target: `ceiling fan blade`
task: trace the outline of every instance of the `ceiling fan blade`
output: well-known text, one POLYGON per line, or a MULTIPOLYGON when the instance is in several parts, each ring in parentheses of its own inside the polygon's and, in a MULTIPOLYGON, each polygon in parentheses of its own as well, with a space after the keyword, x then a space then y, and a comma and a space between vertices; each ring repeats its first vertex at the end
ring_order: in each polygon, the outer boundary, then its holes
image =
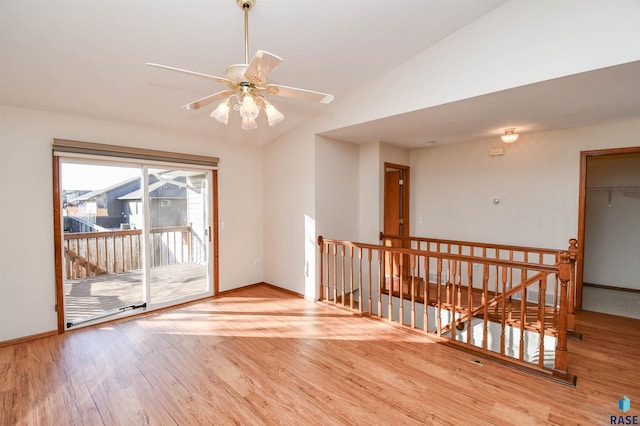
POLYGON ((146 63, 146 65, 161 68, 179 72, 188 74, 213 80, 218 82, 228 84, 232 82, 228 79, 196 72, 163 65, 152 63, 146 63))
POLYGON ((265 51, 258 50, 245 71, 244 76, 251 82, 257 84, 264 84, 267 80, 268 74, 282 62, 281 58, 265 51))
POLYGON ((221 91, 197 100, 188 104, 184 105, 183 108, 189 110, 195 110, 199 108, 214 102, 218 100, 230 96, 235 92, 232 90, 227 90, 225 91, 221 91))
POLYGON ((333 95, 302 89, 273 84, 267 84, 266 89, 267 93, 277 96, 287 97, 323 103, 324 104, 330 104, 334 99, 333 95))

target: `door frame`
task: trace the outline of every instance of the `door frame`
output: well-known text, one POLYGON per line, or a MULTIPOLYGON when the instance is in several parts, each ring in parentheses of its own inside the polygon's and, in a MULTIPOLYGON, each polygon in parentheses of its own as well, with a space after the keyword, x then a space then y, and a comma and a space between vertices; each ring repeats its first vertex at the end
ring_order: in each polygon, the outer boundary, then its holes
MULTIPOLYGON (((57 329, 59 335, 67 331, 65 326, 64 291, 64 279, 63 264, 64 260, 63 247, 64 234, 62 220, 62 197, 60 177, 62 160, 68 156, 56 154, 55 145, 52 154, 52 176, 54 243, 54 254, 56 297, 55 309, 57 316, 57 329)), ((210 218, 211 227, 208 232, 209 240, 212 246, 211 250, 209 271, 214 270, 211 277, 212 295, 216 296, 219 292, 219 276, 218 217, 218 168, 207 169, 211 176, 211 182, 209 208, 211 209, 210 218)), ((189 167, 199 163, 190 163, 188 159, 196 156, 140 149, 135 151, 146 153, 152 153, 158 156, 164 156, 168 159, 173 157, 174 161, 162 161, 158 164, 180 167, 189 167), (183 163, 175 162, 176 157, 180 160, 181 156, 188 160, 183 163)), ((103 156, 85 156, 89 160, 104 160, 116 162, 122 158, 107 155, 103 156)), ((147 309, 139 313, 126 315, 131 316, 141 315, 154 309, 147 309)), ((146 164, 153 164, 154 160, 150 161, 141 160, 146 164)), ((209 160, 217 162, 217 158, 205 157, 209 160)), ((72 154, 67 157, 79 157, 72 154)), ((155 309, 163 309, 167 307, 163 306, 155 309)), ((104 145, 109 148, 115 146, 104 145)), ((86 145, 98 145, 88 143, 86 145)))
MULTIPOLYGON (((408 166, 385 162, 383 168, 383 233, 387 233, 387 196, 389 189, 387 186, 387 173, 393 171, 401 171, 400 177, 402 181, 398 206, 401 211, 397 215, 401 221, 401 230, 400 235, 406 237, 410 235, 410 167, 408 166)), ((396 273, 404 279, 408 278, 410 273, 410 269, 406 267, 400 269, 400 264, 409 265, 409 255, 403 255, 401 260, 399 255, 385 252, 384 264, 385 276, 389 275, 388 290, 391 296, 395 290, 396 283, 395 279, 396 273)), ((391 240, 382 243, 386 245, 388 243, 393 247, 399 247, 406 248, 410 246, 409 240, 391 240)), ((397 282, 398 286, 398 291, 401 292, 400 285, 402 279, 397 282)))
POLYGON ((583 151, 580 152, 579 202, 578 211, 578 245, 577 258, 576 279, 575 310, 582 310, 583 274, 584 251, 585 231, 586 182, 587 174, 587 162, 588 158, 594 157, 636 153, 640 153, 640 146, 635 147, 615 148, 597 150, 583 151))
POLYGON ((383 172, 385 177, 383 180, 383 232, 384 230, 386 206, 386 195, 387 191, 386 184, 386 177, 387 169, 395 169, 403 171, 403 177, 402 202, 403 206, 402 217, 403 224, 402 231, 402 236, 409 236, 410 224, 410 167, 393 163, 385 162, 383 168, 383 172))

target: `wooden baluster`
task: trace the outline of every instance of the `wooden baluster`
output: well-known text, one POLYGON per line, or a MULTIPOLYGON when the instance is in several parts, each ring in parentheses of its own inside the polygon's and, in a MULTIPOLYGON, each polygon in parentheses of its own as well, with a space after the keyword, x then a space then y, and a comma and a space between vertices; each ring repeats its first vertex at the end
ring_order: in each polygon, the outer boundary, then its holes
POLYGON ((568 287, 571 276, 571 262, 570 264, 571 253, 567 252, 563 252, 560 256, 560 261, 558 267, 558 274, 561 288, 560 293, 560 308, 557 332, 557 343, 555 357, 555 363, 554 368, 559 374, 566 377, 567 373, 567 323, 568 301, 568 287))
POLYGON ((85 239, 86 262, 85 273, 85 277, 91 277, 91 260, 89 248, 89 239, 87 236, 85 239))
POLYGON ((341 258, 342 262, 341 279, 341 305, 346 306, 345 300, 346 298, 346 293, 345 289, 346 283, 346 273, 345 264, 346 252, 346 248, 343 244, 341 247, 341 258))
POLYGON ((389 261, 389 271, 390 275, 389 279, 388 306, 388 313, 387 317, 391 322, 393 319, 392 315, 392 311, 393 303, 392 305, 393 289, 394 285, 393 280, 394 280, 393 269, 393 255, 389 252, 386 257, 388 257, 389 261))
POLYGON ((542 278, 539 283, 539 296, 538 300, 539 308, 539 314, 538 327, 540 336, 539 355, 539 367, 544 368, 544 350, 545 352, 544 339, 546 330, 546 284, 548 277, 548 273, 544 273, 542 278))
POLYGON ((333 303, 336 304, 338 303, 338 293, 337 291, 338 285, 337 268, 338 270, 337 258, 337 254, 338 248, 337 244, 334 243, 333 248, 334 246, 333 254, 334 252, 334 260, 333 264, 334 274, 334 279, 333 284, 334 282, 333 291, 333 303))
MULTIPOLYGON (((482 247, 481 253, 481 257, 484 259, 486 259, 486 247, 482 247)), ((481 299, 481 303, 486 303, 486 301, 484 299, 484 292, 482 292, 481 299)), ((497 290, 497 286, 496 289, 497 290)), ((497 293, 497 291, 495 292, 497 293)), ((474 252, 475 254, 475 251, 474 252)))
POLYGON ((109 271, 109 262, 108 243, 108 238, 106 235, 104 238, 104 242, 105 260, 105 271, 108 275, 109 271))
POLYGON ((384 273, 384 267, 385 269, 384 260, 384 250, 378 249, 378 270, 379 268, 378 275, 379 276, 378 283, 378 292, 377 296, 378 300, 377 307, 377 316, 380 317, 382 316, 382 292, 385 278, 384 273))
POLYGON ((368 264, 368 311, 369 315, 372 315, 372 250, 370 247, 367 252, 368 264))
MULTIPOLYGON (((451 307, 452 312, 455 312, 455 303, 453 291, 454 291, 453 286, 453 282, 455 279, 455 273, 452 273, 452 268, 456 268, 455 267, 455 261, 453 267, 452 266, 452 261, 449 257, 447 260, 447 302, 451 307)), ((451 254, 451 245, 447 243, 447 254, 451 254)))
POLYGON ((65 239, 63 245, 64 243, 65 250, 63 250, 65 258, 66 266, 65 270, 66 278, 67 279, 71 279, 71 256, 69 248, 69 240, 65 239))
POLYGON ((576 265, 578 249, 578 240, 573 238, 569 240, 570 245, 568 251, 570 254, 571 272, 570 277, 568 291, 568 309, 567 328, 570 330, 575 330, 575 311, 577 291, 576 286, 576 265))
POLYGON ((526 315, 526 289, 525 285, 526 279, 526 270, 521 268, 521 279, 520 284, 522 288, 521 293, 520 330, 519 360, 524 361, 524 339, 526 315))
POLYGON ((192 259, 193 252, 192 254, 193 247, 192 249, 193 240, 193 236, 191 228, 191 224, 190 227, 188 235, 188 251, 189 261, 192 261, 193 257, 192 259))
POLYGON ((404 261, 404 255, 400 254, 399 257, 399 316, 398 321, 400 325, 404 325, 404 300, 403 296, 404 292, 404 275, 405 277, 403 259, 404 261))
POLYGON ((137 269, 142 269, 142 240, 143 236, 142 231, 138 234, 137 239, 137 269))
POLYGON ((173 234, 173 264, 176 264, 177 262, 177 253, 176 236, 176 232, 178 231, 174 231, 173 234))
MULTIPOLYGON (((558 328, 559 317, 560 295, 560 288, 561 284, 559 276, 557 274, 554 292, 554 307, 553 316, 554 326, 558 328)), ((557 262, 558 266, 561 260, 561 256, 560 258, 561 253, 558 253, 557 262)))
MULTIPOLYGON (((503 290, 503 294, 506 294, 506 291, 511 289, 512 283, 508 279, 509 276, 513 276, 512 271, 507 271, 511 269, 511 268, 502 267, 502 276, 503 290)), ((510 296, 505 300, 503 295, 504 304, 507 304, 508 313, 508 317, 511 322, 512 319, 512 297, 510 296)))
MULTIPOLYGON (((483 318, 483 349, 488 349, 488 324, 489 320, 488 305, 487 306, 488 298, 489 269, 489 265, 485 263, 483 266, 483 271, 482 292, 484 301, 483 318)), ((504 317, 503 319, 503 323, 501 341, 501 347, 505 346, 504 345, 504 317)), ((497 274, 497 267, 496 269, 496 276, 497 274)))
POLYGON ((462 279, 461 281, 462 273, 462 264, 460 261, 456 261, 457 265, 456 267, 457 273, 456 272, 457 292, 457 302, 459 307, 462 308, 462 279))
MULTIPOLYGON (((416 326, 415 293, 415 277, 412 273, 410 284, 411 288, 410 287, 411 297, 411 328, 415 328, 416 326)), ((411 270, 414 271, 416 262, 415 255, 410 255, 411 270)))
POLYGON ((436 286, 437 290, 436 301, 436 324, 437 328, 436 332, 438 337, 441 337, 442 333, 441 315, 442 303, 441 284, 442 278, 441 280, 442 268, 442 258, 438 257, 437 262, 437 269, 436 286))
POLYGON ((353 265, 354 253, 354 247, 350 245, 349 250, 349 267, 350 271, 349 290, 349 303, 350 309, 354 309, 354 269, 353 265))
POLYGON ((326 257, 326 280, 325 295, 325 299, 326 301, 330 301, 330 263, 331 263, 330 256, 330 244, 328 243, 324 243, 325 247, 326 257))
POLYGON ((320 282, 319 291, 319 301, 322 301, 324 298, 324 281, 323 283, 324 275, 324 251, 323 238, 320 234, 317 238, 317 243, 319 247, 319 284, 320 282))
POLYGON ((120 236, 121 244, 121 249, 122 261, 121 259, 122 264, 121 264, 123 272, 127 270, 125 264, 125 236, 123 235, 120 236))
POLYGON ((116 237, 115 234, 112 238, 113 258, 113 272, 116 273, 117 271, 117 260, 116 241, 116 237))
POLYGON ((92 251, 94 252, 95 262, 93 268, 94 272, 94 276, 96 276, 100 274, 100 259, 99 242, 99 238, 98 236, 94 236, 92 240, 93 240, 93 246, 92 251))
MULTIPOLYGON (((184 255, 184 248, 186 241, 186 232, 184 231, 182 231, 180 235, 181 236, 180 241, 180 262, 183 263, 185 262, 184 255)), ((322 252, 322 248, 320 248, 321 254, 322 252)))
POLYGON ((450 259, 446 259, 447 266, 446 273, 446 281, 445 285, 446 297, 446 303, 447 305, 451 305, 451 297, 450 280, 451 282, 450 273, 450 259))
POLYGON ((129 241, 129 270, 133 270, 134 269, 133 252, 133 234, 129 234, 128 243, 129 241))
MULTIPOLYGON (((507 300, 505 296, 507 291, 507 267, 501 267, 502 296, 501 330, 500 353, 503 357, 505 354, 505 333, 506 329, 507 307, 507 302, 509 305, 509 318, 511 315, 511 296, 507 300)), ((496 267, 496 276, 498 273, 498 267, 496 267)))
POLYGON ((426 256, 424 256, 424 264, 425 276, 424 283, 425 281, 424 294, 424 299, 423 330, 428 332, 428 311, 430 291, 429 282, 430 269, 429 266, 429 258, 426 256))
POLYGON ((79 278, 82 276, 81 273, 79 257, 80 257, 80 250, 79 239, 75 239, 76 245, 76 252, 75 271, 75 278, 79 278))
MULTIPOLYGON (((510 268, 509 271, 509 289, 510 291, 513 287, 513 268, 510 268)), ((509 250, 509 261, 512 262, 513 262, 513 250, 509 250)))
MULTIPOLYGON (((500 285, 499 287, 500 280, 498 272, 499 272, 499 268, 500 267, 496 266, 495 285, 495 292, 494 296, 497 297, 499 296, 499 291, 500 285)), ((498 250, 496 247, 495 252, 495 256, 497 260, 498 258, 498 250)))
MULTIPOLYGON (((471 346, 472 330, 473 296, 472 292, 473 290, 473 265, 471 262, 467 262, 467 271, 468 279, 467 286, 468 290, 467 311, 466 309, 468 319, 467 332, 467 345, 471 346)), ((485 312, 487 307, 485 302, 485 312)))
POLYGON ((338 244, 333 243, 333 303, 338 303, 338 244))
POLYGON ((359 273, 358 278, 358 307, 359 311, 362 311, 362 257, 362 248, 358 246, 359 273))
POLYGON ((451 295, 451 301, 450 306, 452 318, 451 323, 451 336, 453 340, 457 340, 457 331, 456 326, 457 322, 456 318, 457 306, 458 301, 456 300, 457 290, 456 286, 457 276, 457 261, 449 259, 449 263, 453 265, 451 269, 451 279, 449 284, 451 289, 450 293, 451 295))
POLYGON ((163 247, 165 254, 162 265, 169 265, 170 263, 170 251, 169 247, 170 245, 170 241, 169 232, 165 232, 167 233, 162 232, 161 234, 161 238, 163 241, 163 247), (165 235, 166 237, 166 242, 164 242, 165 240, 165 235))

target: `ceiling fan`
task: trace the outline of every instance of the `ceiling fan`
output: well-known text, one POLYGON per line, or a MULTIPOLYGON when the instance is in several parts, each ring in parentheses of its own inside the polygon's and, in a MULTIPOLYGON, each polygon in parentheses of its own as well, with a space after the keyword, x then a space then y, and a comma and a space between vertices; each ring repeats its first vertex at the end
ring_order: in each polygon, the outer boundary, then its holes
POLYGON ((184 73, 212 80, 227 85, 227 89, 194 101, 183 106, 186 110, 195 110, 219 100, 224 99, 211 113, 211 117, 224 124, 228 123, 230 109, 238 110, 242 118, 241 129, 250 130, 257 128, 256 119, 263 108, 269 124, 273 126, 284 119, 283 114, 274 107, 268 100, 266 95, 270 95, 301 99, 327 104, 333 101, 333 95, 270 83, 267 80, 269 73, 279 65, 282 59, 275 55, 258 49, 250 63, 248 53, 248 12, 255 5, 255 0, 236 0, 237 4, 243 9, 245 28, 244 37, 245 63, 232 65, 225 70, 225 78, 153 63, 147 63, 147 65, 184 73))

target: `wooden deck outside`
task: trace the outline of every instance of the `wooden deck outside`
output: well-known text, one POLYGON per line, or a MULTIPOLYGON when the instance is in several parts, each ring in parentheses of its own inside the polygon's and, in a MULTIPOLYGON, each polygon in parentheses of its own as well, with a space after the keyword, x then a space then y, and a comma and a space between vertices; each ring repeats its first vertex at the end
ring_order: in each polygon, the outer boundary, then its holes
MULTIPOLYGON (((66 323, 84 319, 123 307, 142 303, 142 284, 143 270, 138 270, 130 271, 73 280, 65 280, 65 315, 66 323)), ((206 266, 194 263, 184 263, 151 268, 151 292, 154 303, 178 298, 206 291, 206 266)))
POLYGON ((569 387, 490 362, 482 366, 469 362, 474 356, 378 320, 350 314, 344 311, 316 304, 272 287, 257 286, 135 320, 114 322, 0 348, 0 425, 66 424, 117 425, 146 424, 243 424, 260 425, 283 424, 368 424, 501 425, 516 424, 595 425, 610 424, 610 416, 640 415, 640 321, 587 312, 578 312, 577 326, 585 338, 569 341, 570 371, 578 376, 577 388, 569 387), (631 410, 625 413, 618 410, 618 399, 625 395, 631 400, 631 410))

